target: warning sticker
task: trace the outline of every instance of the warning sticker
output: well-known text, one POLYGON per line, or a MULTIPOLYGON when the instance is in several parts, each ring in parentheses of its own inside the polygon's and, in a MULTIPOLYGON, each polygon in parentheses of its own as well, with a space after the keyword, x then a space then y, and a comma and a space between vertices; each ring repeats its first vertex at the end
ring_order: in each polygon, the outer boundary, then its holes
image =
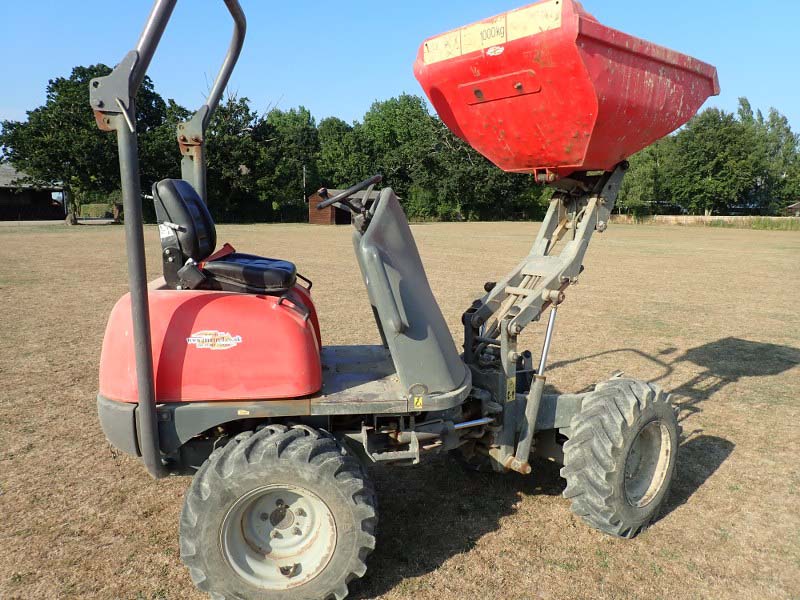
POLYGON ((424 59, 426 64, 430 64, 450 59, 461 55, 461 31, 455 31, 434 38, 425 42, 424 47, 424 59))
POLYGON ((513 378, 507 378, 506 385, 506 403, 513 403, 516 399, 516 379, 512 377, 513 378))
POLYGON ((484 22, 469 26, 461 30, 461 49, 463 54, 485 49, 502 44, 506 43, 506 16, 505 15, 488 22, 484 22))
POLYGON ((560 0, 554 0, 533 5, 507 14, 507 39, 511 41, 538 34, 547 31, 560 28, 562 24, 562 6, 560 0))
POLYGON ((548 0, 483 21, 433 38, 424 43, 424 64, 432 64, 461 56, 476 51, 491 49, 490 56, 498 56, 503 53, 497 49, 503 44, 551 30, 560 28, 562 24, 562 0, 548 0))

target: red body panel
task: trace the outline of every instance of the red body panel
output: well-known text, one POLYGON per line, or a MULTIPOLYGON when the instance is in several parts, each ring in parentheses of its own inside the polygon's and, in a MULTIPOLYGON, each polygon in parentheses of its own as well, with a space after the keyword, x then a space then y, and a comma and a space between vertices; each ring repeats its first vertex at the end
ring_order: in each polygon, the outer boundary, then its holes
MULTIPOLYGON (((317 393, 322 387, 319 326, 315 309, 309 293, 297 285, 283 302, 277 297, 213 291, 150 290, 149 294, 153 356, 157 403, 179 402, 296 398, 317 393)), ((100 394, 109 399, 124 402, 137 402, 137 388, 129 294, 116 303, 108 322, 101 355, 100 394)))
POLYGON ((546 181, 581 170, 611 170, 615 165, 686 123, 709 97, 720 93, 716 68, 689 57, 601 25, 574 0, 547 0, 428 40, 420 47, 414 73, 438 113, 450 129, 503 170, 547 174, 546 181))

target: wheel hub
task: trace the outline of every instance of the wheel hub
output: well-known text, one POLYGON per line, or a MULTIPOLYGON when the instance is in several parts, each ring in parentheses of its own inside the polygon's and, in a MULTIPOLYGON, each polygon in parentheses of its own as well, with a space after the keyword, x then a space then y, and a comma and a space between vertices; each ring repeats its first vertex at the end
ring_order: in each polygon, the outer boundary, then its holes
POLYGON ((668 428, 657 419, 648 423, 639 431, 628 452, 625 465, 625 493, 628 503, 635 507, 641 508, 648 505, 659 493, 665 482, 672 452, 672 443, 668 428))
POLYGON ((295 516, 291 509, 284 505, 279 505, 269 516, 269 521, 274 528, 281 530, 286 529, 292 526, 295 520, 295 516))
POLYGON ((288 485, 275 485, 258 488, 239 498, 231 508, 223 521, 220 532, 220 544, 227 562, 238 575, 253 585, 268 590, 284 590, 302 585, 320 574, 330 561, 336 546, 336 530, 333 516, 329 508, 316 494, 300 487, 288 485))

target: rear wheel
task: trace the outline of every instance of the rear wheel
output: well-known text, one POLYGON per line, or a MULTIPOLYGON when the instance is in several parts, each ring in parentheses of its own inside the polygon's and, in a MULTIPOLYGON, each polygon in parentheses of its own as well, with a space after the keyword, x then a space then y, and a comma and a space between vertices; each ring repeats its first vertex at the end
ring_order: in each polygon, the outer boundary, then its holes
POLYGON ((580 412, 573 417, 569 431, 569 439, 564 445, 564 466, 560 472, 567 481, 564 497, 571 499, 573 511, 595 528, 619 537, 632 538, 645 528, 656 517, 669 489, 674 472, 680 432, 675 412, 668 395, 656 386, 635 380, 619 379, 598 385, 595 391, 585 397, 580 412))
POLYGON ((254 433, 243 433, 212 454, 196 475, 187 493, 180 525, 182 557, 196 585, 216 599, 253 599, 290 600, 318 598, 342 600, 347 594, 347 583, 367 572, 365 561, 375 544, 374 532, 377 519, 374 492, 359 462, 345 452, 332 437, 310 428, 273 425, 254 433))

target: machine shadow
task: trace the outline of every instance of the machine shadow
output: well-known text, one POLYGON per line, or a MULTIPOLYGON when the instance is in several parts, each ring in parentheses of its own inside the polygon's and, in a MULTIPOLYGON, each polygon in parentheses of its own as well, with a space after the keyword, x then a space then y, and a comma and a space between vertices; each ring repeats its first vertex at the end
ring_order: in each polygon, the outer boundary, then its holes
MULTIPOLYGON (((660 383, 674 373, 681 363, 690 363, 700 368, 699 372, 688 380, 668 390, 673 396, 673 400, 680 409, 679 421, 684 421, 691 415, 702 412, 702 403, 727 386, 743 378, 776 376, 800 365, 800 349, 792 347, 728 337, 693 348, 668 361, 664 357, 675 354, 676 349, 668 348, 654 356, 632 348, 622 348, 554 363, 550 366, 552 370, 589 359, 616 355, 633 354, 658 366, 662 372, 658 377, 649 380, 653 383, 660 383)), ((634 378, 636 373, 630 373, 634 378)))
POLYGON ((565 487, 558 474, 559 466, 546 461, 536 461, 533 475, 529 477, 513 474, 479 473, 467 472, 453 459, 445 456, 433 459, 427 464, 412 468, 373 469, 378 495, 380 518, 376 550, 369 559, 369 569, 366 578, 350 583, 351 598, 365 600, 388 593, 408 579, 421 576, 437 569, 449 558, 472 550, 481 538, 498 529, 502 517, 512 514, 521 497, 528 495, 559 496, 565 487))
POLYGON ((735 448, 735 444, 721 437, 702 434, 687 440, 681 444, 677 459, 676 470, 671 489, 662 507, 656 522, 667 517, 670 513, 687 502, 692 495, 712 476, 732 453, 735 448))
MULTIPOLYGON (((415 469, 373 469, 379 496, 380 522, 377 547, 371 558, 368 576, 351 584, 352 597, 363 600, 389 592, 405 580, 432 572, 452 556, 470 551, 481 537, 498 529, 501 518, 513 513, 520 497, 531 495, 560 495, 566 485, 559 473, 559 465, 545 460, 536 460, 533 476, 527 477, 514 474, 469 473, 458 467, 451 458, 443 457, 415 469)), ((680 422, 703 410, 701 405, 726 386, 745 377, 761 377, 778 375, 800 364, 800 349, 729 337, 691 349, 677 356, 674 348, 665 349, 655 357, 634 349, 620 349, 552 364, 552 369, 595 357, 632 353, 659 366, 663 372, 651 381, 658 383, 673 374, 680 363, 688 362, 700 367, 699 373, 670 390, 680 410, 680 422)), ((734 451, 735 443, 699 430, 686 433, 679 452, 674 482, 657 521, 662 519, 684 504, 720 467, 734 451)))
POLYGON ((672 367, 681 362, 690 362, 703 370, 694 377, 670 391, 676 396, 681 412, 681 422, 692 415, 702 411, 701 404, 725 387, 738 381, 743 378, 776 376, 800 365, 800 349, 792 347, 728 337, 688 350, 671 363, 672 367))

